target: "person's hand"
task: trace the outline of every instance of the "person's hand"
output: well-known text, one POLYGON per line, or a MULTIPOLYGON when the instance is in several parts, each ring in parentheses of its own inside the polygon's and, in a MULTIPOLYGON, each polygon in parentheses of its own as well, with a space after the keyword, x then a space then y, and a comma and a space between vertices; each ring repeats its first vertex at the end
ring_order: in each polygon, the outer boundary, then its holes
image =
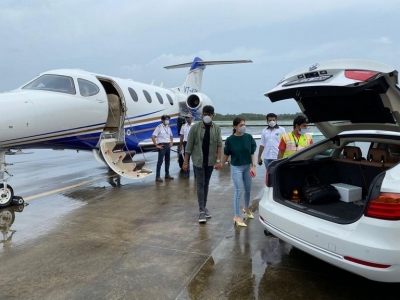
POLYGON ((183 162, 182 169, 185 171, 187 171, 189 167, 188 163, 187 162, 183 162))
POLYGON ((262 165, 263 161, 262 158, 259 158, 258 160, 258 164, 261 165, 262 165))
POLYGON ((173 142, 170 142, 169 145, 171 148, 173 146, 173 142))
POLYGON ((220 161, 219 163, 215 163, 214 168, 216 170, 221 170, 222 166, 222 164, 220 161))
POLYGON ((251 177, 254 178, 256 177, 256 166, 253 164, 251 168, 250 173, 251 177))
POLYGON ((164 148, 163 147, 162 145, 156 145, 156 148, 160 150, 164 148))

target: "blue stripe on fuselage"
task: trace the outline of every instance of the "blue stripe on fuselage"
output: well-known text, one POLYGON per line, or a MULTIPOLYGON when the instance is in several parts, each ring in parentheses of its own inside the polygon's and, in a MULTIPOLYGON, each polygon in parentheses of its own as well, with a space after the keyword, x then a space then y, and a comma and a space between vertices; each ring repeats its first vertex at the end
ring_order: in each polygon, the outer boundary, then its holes
MULTIPOLYGON (((24 139, 36 139, 33 141, 27 141, 25 144, 22 140, 20 145, 16 145, 12 147, 4 147, 7 148, 13 148, 25 149, 29 148, 44 149, 61 149, 82 150, 86 150, 90 151, 96 148, 102 132, 97 132, 78 134, 74 135, 71 131, 72 136, 59 138, 46 138, 46 135, 55 133, 66 132, 67 135, 72 129, 70 130, 58 131, 46 134, 24 137, 24 139), (46 139, 40 141, 38 139, 46 139)), ((156 127, 160 124, 160 121, 155 121, 150 123, 130 126, 128 125, 124 127, 125 133, 125 139, 129 150, 141 151, 137 144, 143 140, 151 138, 151 135, 156 127), (129 129, 130 135, 126 134, 129 129)), ((177 119, 173 117, 170 121, 171 129, 174 137, 178 137, 177 126, 177 119)), ((104 123, 89 126, 79 127, 79 129, 92 127, 100 125, 104 126, 104 123)), ((10 140, 11 141, 17 142, 22 139, 10 140)))

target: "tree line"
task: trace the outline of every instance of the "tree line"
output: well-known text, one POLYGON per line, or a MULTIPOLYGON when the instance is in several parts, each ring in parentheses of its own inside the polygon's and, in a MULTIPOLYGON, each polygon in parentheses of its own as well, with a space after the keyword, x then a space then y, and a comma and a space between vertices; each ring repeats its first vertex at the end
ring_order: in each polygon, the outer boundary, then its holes
MULTIPOLYGON (((224 115, 216 113, 214 119, 214 120, 219 121, 232 121, 234 118, 239 117, 244 119, 248 121, 252 120, 254 121, 261 120, 265 120, 266 118, 266 114, 245 113, 237 114, 228 114, 224 115)), ((300 115, 304 115, 300 112, 292 114, 277 114, 278 120, 293 120, 296 116, 300 115)))

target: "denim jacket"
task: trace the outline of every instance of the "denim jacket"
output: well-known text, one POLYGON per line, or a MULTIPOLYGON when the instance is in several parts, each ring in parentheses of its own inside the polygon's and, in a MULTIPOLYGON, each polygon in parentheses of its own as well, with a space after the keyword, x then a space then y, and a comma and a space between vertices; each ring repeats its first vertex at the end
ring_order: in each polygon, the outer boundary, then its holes
POLYGON ((203 167, 203 159, 202 144, 205 132, 205 126, 211 126, 210 133, 210 141, 208 162, 208 166, 211 166, 215 165, 217 157, 216 156, 218 147, 222 147, 221 129, 216 123, 212 122, 211 125, 206 125, 201 121, 192 126, 191 130, 189 132, 185 151, 191 155, 192 159, 193 165, 197 167, 203 167))

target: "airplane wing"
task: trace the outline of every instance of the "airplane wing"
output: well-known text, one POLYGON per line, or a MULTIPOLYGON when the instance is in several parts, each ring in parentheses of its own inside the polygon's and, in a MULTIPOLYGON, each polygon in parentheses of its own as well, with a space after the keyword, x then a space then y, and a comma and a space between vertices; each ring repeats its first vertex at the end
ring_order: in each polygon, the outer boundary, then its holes
MULTIPOLYGON (((197 61, 198 66, 215 65, 229 64, 246 63, 252 63, 252 61, 250 60, 232 60, 228 61, 197 61)), ((192 62, 188 63, 180 64, 168 66, 163 67, 166 69, 171 69, 182 68, 191 67, 193 63, 194 62, 192 62)))
MULTIPOLYGON (((156 148, 154 145, 153 141, 150 139, 146 139, 142 141, 137 145, 143 149, 148 150, 155 150, 156 148)), ((173 145, 176 146, 180 144, 180 138, 174 138, 173 141, 173 145)), ((254 139, 261 139, 261 135, 252 135, 254 139)), ((222 140, 224 143, 229 136, 222 136, 222 140)))
MULTIPOLYGON (((137 145, 143 149, 148 150, 156 150, 156 146, 155 148, 153 141, 150 139, 146 139, 142 141, 137 145)), ((173 141, 173 145, 176 146, 180 144, 180 138, 174 138, 173 141)))
MULTIPOLYGON (((255 140, 261 139, 261 135, 257 135, 253 134, 252 135, 255 140)), ((222 136, 222 140, 224 143, 229 136, 222 136)))
POLYGON ((27 154, 31 154, 34 152, 24 152, 20 149, 16 150, 18 151, 7 150, 5 154, 8 155, 14 155, 27 154))

